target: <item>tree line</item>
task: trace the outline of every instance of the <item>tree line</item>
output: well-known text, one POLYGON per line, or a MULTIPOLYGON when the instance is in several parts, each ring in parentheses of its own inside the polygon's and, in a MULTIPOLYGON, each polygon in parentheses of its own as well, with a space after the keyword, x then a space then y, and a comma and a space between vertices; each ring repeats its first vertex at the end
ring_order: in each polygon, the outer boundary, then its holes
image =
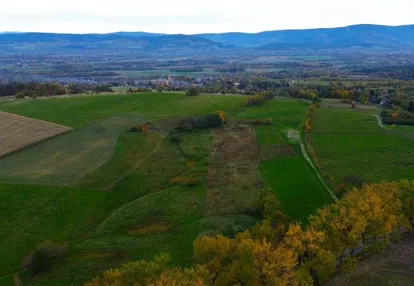
POLYGON ((287 224, 272 191, 264 192, 264 219, 252 229, 240 233, 233 239, 221 235, 213 236, 201 236, 195 240, 193 246, 196 265, 188 268, 170 267, 171 257, 167 254, 162 254, 149 261, 143 260, 127 263, 118 268, 107 271, 86 285, 90 286, 105 285, 321 285, 337 273, 353 269, 358 261, 355 249, 360 247, 363 258, 368 252, 383 250, 390 241, 399 237, 401 229, 408 231, 412 229, 414 222, 414 181, 405 180, 398 182, 383 182, 375 184, 365 185, 360 189, 352 189, 340 200, 319 210, 315 215, 310 216, 306 227, 297 222, 287 224))
POLYGON ((28 97, 33 98, 37 97, 52 96, 70 94, 77 94, 91 92, 112 92, 111 85, 99 85, 77 84, 71 84, 65 85, 58 83, 34 83, 12 82, 14 83, 0 84, 0 96, 16 96, 16 98, 23 98, 28 97))

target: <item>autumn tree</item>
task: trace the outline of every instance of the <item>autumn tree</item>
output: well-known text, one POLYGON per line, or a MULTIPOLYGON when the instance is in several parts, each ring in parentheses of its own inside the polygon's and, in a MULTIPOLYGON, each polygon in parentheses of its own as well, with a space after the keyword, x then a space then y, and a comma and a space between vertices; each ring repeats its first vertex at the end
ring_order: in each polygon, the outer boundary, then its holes
POLYGON ((353 250, 362 243, 362 249, 374 246, 387 244, 391 235, 398 233, 401 227, 408 229, 413 225, 414 207, 413 197, 414 191, 414 181, 402 181, 397 183, 382 183, 366 185, 359 189, 353 188, 339 201, 325 207, 309 218, 309 224, 304 228, 298 223, 292 223, 289 227, 279 222, 284 220, 279 210, 279 202, 269 189, 263 193, 263 221, 252 229, 240 233, 234 238, 228 238, 221 235, 211 237, 203 235, 194 241, 194 258, 198 264, 189 268, 168 268, 170 257, 164 254, 151 261, 141 261, 124 264, 121 268, 109 270, 87 285, 91 286, 106 285, 318 285, 326 282, 337 270, 337 261, 339 261, 339 270, 350 270, 358 263, 353 250), (372 242, 367 242, 368 237, 372 238, 372 242))
POLYGON ((227 122, 227 114, 226 112, 222 110, 218 110, 217 112, 216 110, 216 114, 220 119, 222 123, 223 124, 227 122))
POLYGON ((310 124, 309 120, 306 120, 305 123, 305 131, 307 132, 311 132, 312 128, 311 124, 310 124))

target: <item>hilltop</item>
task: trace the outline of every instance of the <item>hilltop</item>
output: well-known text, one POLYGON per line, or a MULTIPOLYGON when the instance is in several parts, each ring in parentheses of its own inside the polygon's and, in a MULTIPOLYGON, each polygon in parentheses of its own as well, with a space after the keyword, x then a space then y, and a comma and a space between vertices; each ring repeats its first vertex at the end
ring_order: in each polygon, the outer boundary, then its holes
POLYGON ((189 54, 203 50, 221 50, 225 51, 261 49, 272 50, 291 49, 292 47, 298 49, 335 49, 362 48, 403 49, 414 46, 414 25, 400 26, 362 25, 356 25, 348 27, 316 29, 268 31, 254 34, 244 33, 228 33, 212 34, 178 35, 157 34, 141 32, 121 32, 106 34, 65 34, 43 33, 0 33, 0 45, 4 52, 18 53, 30 51, 35 53, 56 52, 62 53, 69 52, 79 53, 86 50, 119 52, 124 50, 139 52, 174 51, 174 53, 189 54))

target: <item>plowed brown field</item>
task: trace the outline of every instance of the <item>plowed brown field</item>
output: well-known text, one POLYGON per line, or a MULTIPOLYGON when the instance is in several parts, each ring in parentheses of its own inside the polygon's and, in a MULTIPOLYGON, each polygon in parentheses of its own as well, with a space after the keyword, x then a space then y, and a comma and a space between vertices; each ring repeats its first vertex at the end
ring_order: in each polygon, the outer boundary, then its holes
POLYGON ((53 123, 3 112, 0 112, 0 158, 10 153, 48 138, 70 131, 71 128, 53 123))

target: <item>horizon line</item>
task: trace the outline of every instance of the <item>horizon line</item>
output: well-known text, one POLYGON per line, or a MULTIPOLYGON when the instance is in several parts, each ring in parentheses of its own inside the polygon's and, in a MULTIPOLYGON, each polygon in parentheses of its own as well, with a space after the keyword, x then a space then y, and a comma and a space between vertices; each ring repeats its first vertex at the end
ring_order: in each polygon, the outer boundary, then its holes
POLYGON ((144 33, 148 34, 171 35, 186 35, 190 36, 194 35, 211 34, 219 35, 220 34, 233 34, 231 33, 240 34, 251 34, 251 35, 269 32, 286 31, 317 30, 336 29, 352 27, 359 26, 371 26, 394 27, 401 27, 414 26, 414 24, 391 25, 379 24, 365 23, 363 24, 353 24, 342 26, 327 27, 315 28, 303 28, 285 29, 265 30, 257 32, 228 31, 226 32, 205 32, 188 34, 182 33, 172 33, 156 32, 134 31, 121 31, 98 33, 94 33, 90 32, 82 33, 57 32, 46 32, 28 31, 24 32, 20 31, 0 31, 0 35, 3 34, 50 34, 73 35, 103 35, 125 33, 144 33))

